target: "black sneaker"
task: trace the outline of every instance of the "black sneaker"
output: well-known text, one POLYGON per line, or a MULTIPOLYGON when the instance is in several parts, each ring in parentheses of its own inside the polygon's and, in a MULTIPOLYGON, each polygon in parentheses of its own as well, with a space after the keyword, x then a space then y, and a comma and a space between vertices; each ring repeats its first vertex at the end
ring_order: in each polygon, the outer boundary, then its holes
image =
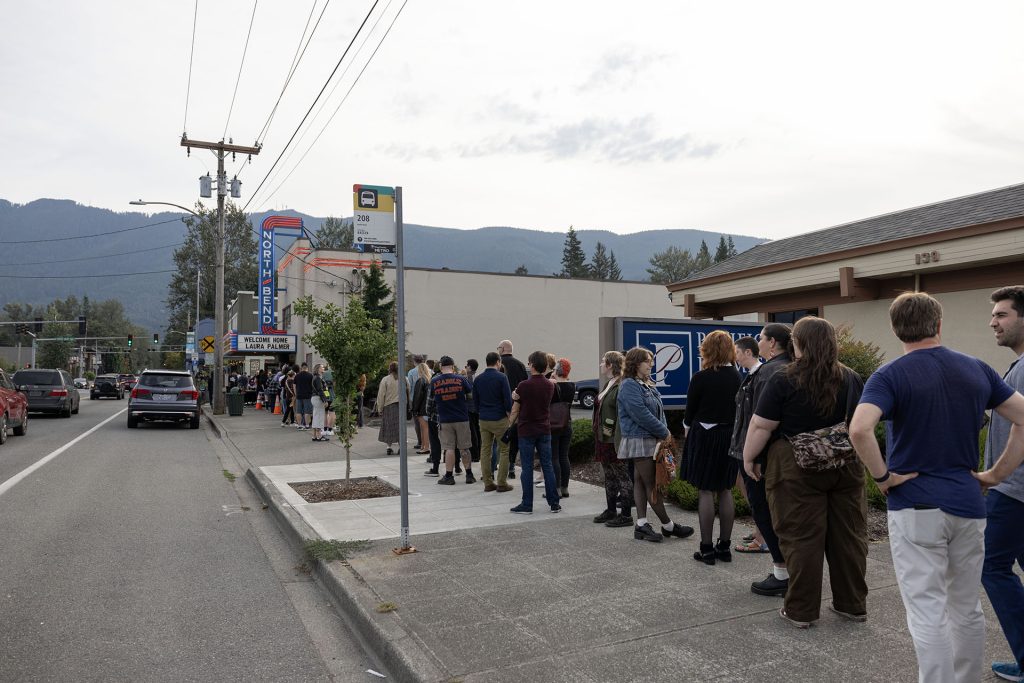
POLYGON ((682 539, 684 539, 690 536, 694 533, 694 529, 692 527, 681 525, 677 523, 674 523, 672 531, 666 531, 662 526, 661 531, 662 535, 667 538, 672 537, 676 537, 682 539))
POLYGON ((438 470, 430 469, 430 470, 425 471, 424 476, 431 477, 439 477, 440 475, 438 470))
POLYGON ((610 521, 616 518, 618 516, 614 511, 606 510, 592 519, 594 523, 605 523, 610 521))
POLYGON ((772 573, 764 580, 751 583, 751 591, 756 594, 764 596, 777 597, 785 597, 788 587, 788 579, 784 580, 777 579, 772 573))
POLYGON ((550 510, 552 513, 556 513, 561 512, 562 508, 559 504, 555 504, 550 506, 550 510))
POLYGON ((451 473, 447 473, 444 477, 440 478, 437 483, 440 485, 455 485, 455 480, 451 473))
POLYGON ((465 480, 467 485, 468 484, 473 484, 477 481, 475 477, 471 471, 467 471, 465 480))
POLYGON ((631 515, 627 515, 619 514, 609 521, 605 523, 605 526, 613 528, 632 526, 634 521, 631 515))
POLYGON ((532 514, 532 508, 527 507, 522 504, 517 506, 510 509, 510 512, 518 514, 532 514))
POLYGON ((661 535, 653 531, 652 526, 648 523, 640 527, 634 527, 634 538, 637 540, 645 540, 658 543, 662 542, 663 539, 661 535))

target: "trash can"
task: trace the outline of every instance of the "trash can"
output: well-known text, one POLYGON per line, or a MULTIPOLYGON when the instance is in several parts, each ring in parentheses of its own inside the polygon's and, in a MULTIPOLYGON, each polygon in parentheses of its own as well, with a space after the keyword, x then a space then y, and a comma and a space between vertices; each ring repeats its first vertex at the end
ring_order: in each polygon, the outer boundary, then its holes
POLYGON ((227 403, 227 407, 229 416, 242 416, 243 410, 244 395, 237 392, 230 392, 226 395, 227 403))

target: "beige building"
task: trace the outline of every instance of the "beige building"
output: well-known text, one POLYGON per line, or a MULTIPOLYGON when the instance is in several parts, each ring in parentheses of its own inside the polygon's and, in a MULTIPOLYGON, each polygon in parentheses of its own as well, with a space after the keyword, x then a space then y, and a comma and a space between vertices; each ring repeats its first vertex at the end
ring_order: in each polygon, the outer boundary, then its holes
POLYGON ((674 306, 683 308, 685 317, 720 318, 741 314, 755 314, 763 321, 792 322, 806 314, 822 316, 835 324, 852 324, 854 337, 879 344, 889 361, 903 352, 889 325, 888 306, 903 291, 928 291, 944 305, 943 344, 981 358, 998 370, 1007 368, 1012 353, 996 346, 989 327, 991 291, 1000 286, 1024 283, 1024 188, 1022 184, 887 214, 760 245, 701 272, 691 279, 667 286, 674 306))
MULTIPOLYGON (((598 321, 602 316, 678 317, 679 311, 670 304, 663 285, 638 282, 602 282, 541 276, 459 271, 444 269, 407 268, 405 272, 406 346, 408 352, 435 358, 450 354, 461 366, 468 358, 476 358, 483 367, 485 355, 496 348, 498 342, 506 338, 513 340, 516 356, 524 361, 531 351, 541 349, 569 359, 574 365, 572 376, 577 379, 597 378, 599 354, 598 321)), ((304 320, 291 314, 292 302, 308 294, 317 302, 344 305, 348 297, 361 292, 360 271, 368 268, 373 255, 313 249, 308 240, 301 239, 291 249, 296 257, 286 256, 278 266, 278 304, 279 326, 300 337, 296 359, 319 362, 316 352, 301 341, 306 330, 304 320)), ((385 278, 393 289, 396 270, 386 264, 385 278)))

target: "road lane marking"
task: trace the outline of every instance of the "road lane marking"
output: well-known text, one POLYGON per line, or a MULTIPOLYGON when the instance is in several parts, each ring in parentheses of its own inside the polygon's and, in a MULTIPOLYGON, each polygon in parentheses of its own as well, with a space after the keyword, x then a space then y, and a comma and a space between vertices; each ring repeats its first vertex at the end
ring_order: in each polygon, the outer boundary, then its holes
POLYGON ((128 408, 124 408, 88 430, 45 456, 41 459, 7 480, 0 484, 0 497, 29 475, 63 453, 75 444, 99 429, 109 422, 126 412, 128 408))

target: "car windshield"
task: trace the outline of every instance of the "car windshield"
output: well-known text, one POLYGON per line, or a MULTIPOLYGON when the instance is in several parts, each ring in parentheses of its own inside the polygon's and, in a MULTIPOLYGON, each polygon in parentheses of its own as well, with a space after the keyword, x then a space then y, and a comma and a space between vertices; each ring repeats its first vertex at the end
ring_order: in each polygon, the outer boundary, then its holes
POLYGON ((19 384, 50 385, 57 385, 62 384, 59 373, 52 371, 24 370, 14 374, 14 383, 19 384))
POLYGON ((139 383, 142 386, 153 387, 176 388, 192 388, 192 380, 190 376, 186 375, 154 374, 145 374, 140 378, 139 383))
POLYGON ((117 381, 117 378, 113 376, 101 376, 96 378, 95 382, 98 384, 101 383, 113 383, 117 381))

